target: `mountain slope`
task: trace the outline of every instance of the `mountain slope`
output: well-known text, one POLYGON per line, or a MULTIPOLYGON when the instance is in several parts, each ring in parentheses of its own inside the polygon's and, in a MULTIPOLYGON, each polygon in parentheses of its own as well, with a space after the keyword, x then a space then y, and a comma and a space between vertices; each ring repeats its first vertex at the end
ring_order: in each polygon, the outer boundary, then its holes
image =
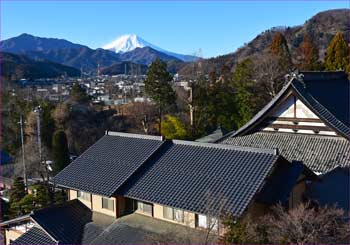
POLYGON ((145 48, 137 48, 131 51, 124 53, 120 53, 119 56, 121 60, 126 61, 131 61, 135 63, 148 65, 149 64, 157 58, 159 58, 165 62, 171 61, 172 60, 176 60, 180 62, 181 62, 181 60, 174 57, 158 51, 152 48, 148 47, 143 47, 145 48))
POLYGON ((74 67, 78 69, 82 69, 85 71, 89 71, 96 70, 99 63, 103 67, 108 66, 121 61, 118 55, 112 52, 101 49, 94 50, 87 47, 76 49, 65 49, 38 51, 32 51, 25 53, 30 57, 36 60, 48 60, 59 63, 74 67))
POLYGON ((103 46, 102 48, 105 49, 110 50, 117 53, 122 53, 132 51, 136 49, 137 48, 143 48, 148 47, 170 56, 172 56, 178 59, 186 62, 191 61, 195 61, 199 58, 194 56, 188 55, 179 54, 165 50, 154 45, 146 41, 140 37, 134 34, 126 34, 128 35, 123 35, 118 38, 110 43, 103 46))
MULTIPOLYGON (((288 43, 292 57, 296 57, 298 47, 306 34, 310 35, 319 49, 319 56, 322 61, 324 58, 326 49, 330 41, 339 30, 344 33, 347 41, 349 44, 350 24, 350 9, 338 9, 336 10, 332 10, 321 12, 317 14, 308 20, 303 25, 283 28, 280 27, 276 28, 272 28, 263 32, 242 47, 238 49, 234 52, 229 54, 207 59, 201 60, 202 66, 205 71, 215 70, 220 71, 221 67, 225 65, 231 68, 238 62, 246 58, 263 55, 268 49, 273 37, 276 32, 280 32, 284 34, 288 43)), ((181 74, 188 75, 193 74, 193 64, 189 63, 182 68, 180 72, 181 74)))
POLYGON ((120 74, 137 75, 141 75, 146 74, 148 68, 146 65, 138 64, 133 63, 128 61, 123 61, 125 62, 121 62, 102 69, 101 72, 104 75, 116 75, 120 74))
POLYGON ((6 78, 10 80, 15 80, 23 78, 29 79, 46 78, 51 78, 58 77, 63 75, 72 76, 70 77, 80 76, 80 71, 72 67, 67 66, 51 62, 41 61, 35 61, 23 55, 17 55, 5 52, 0 52, 0 58, 1 76, 6 78))
POLYGON ((16 37, 11 38, 0 42, 0 50, 4 52, 8 52, 20 54, 23 54, 29 51, 41 51, 47 50, 70 49, 77 49, 87 47, 82 45, 73 43, 63 39, 49 38, 38 37, 28 34, 24 33, 16 37))

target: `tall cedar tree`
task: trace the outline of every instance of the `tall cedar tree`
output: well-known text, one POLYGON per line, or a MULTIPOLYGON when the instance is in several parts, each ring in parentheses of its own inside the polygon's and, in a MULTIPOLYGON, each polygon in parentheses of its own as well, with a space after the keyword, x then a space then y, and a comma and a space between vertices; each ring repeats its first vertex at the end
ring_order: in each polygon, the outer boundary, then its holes
POLYGON ((42 131, 41 136, 42 134, 42 139, 44 143, 47 147, 51 149, 52 145, 52 140, 53 134, 55 130, 55 122, 52 116, 52 113, 54 106, 50 104, 45 102, 42 106, 43 110, 42 115, 42 126, 41 124, 42 131))
POLYGON ((319 51, 311 39, 309 35, 305 35, 303 41, 300 45, 298 49, 299 62, 298 67, 301 70, 308 71, 308 70, 312 71, 313 70, 319 70, 320 66, 318 62, 319 56, 319 51))
POLYGON ((149 67, 147 74, 147 77, 145 81, 145 91, 150 97, 157 105, 159 110, 159 133, 161 136, 161 128, 162 114, 165 109, 169 108, 169 106, 175 103, 176 97, 175 93, 171 86, 169 82, 172 80, 172 76, 167 70, 167 66, 164 62, 157 58, 149 67))
POLYGON ((270 46, 270 51, 278 60, 282 67, 288 71, 291 69, 292 63, 291 55, 288 46, 285 36, 282 33, 278 32, 273 36, 272 42, 270 46))
POLYGON ((349 61, 349 49, 344 36, 343 33, 340 32, 339 31, 331 41, 327 49, 325 61, 325 66, 326 70, 332 71, 337 70, 346 70, 348 69, 349 61))
POLYGON ((243 126, 253 115, 256 109, 256 95, 254 89, 256 86, 253 75, 254 73, 252 60, 246 58, 245 60, 237 64, 236 68, 233 74, 232 80, 233 86, 235 90, 235 102, 237 110, 236 128, 243 126))
POLYGON ((53 164, 54 172, 57 173, 67 166, 70 162, 69 153, 66 135, 64 131, 63 130, 59 130, 55 132, 53 136, 52 149, 54 165, 53 164))
POLYGON ((26 195, 25 186, 24 182, 22 177, 16 177, 14 181, 13 185, 10 192, 10 201, 11 203, 18 202, 26 195))

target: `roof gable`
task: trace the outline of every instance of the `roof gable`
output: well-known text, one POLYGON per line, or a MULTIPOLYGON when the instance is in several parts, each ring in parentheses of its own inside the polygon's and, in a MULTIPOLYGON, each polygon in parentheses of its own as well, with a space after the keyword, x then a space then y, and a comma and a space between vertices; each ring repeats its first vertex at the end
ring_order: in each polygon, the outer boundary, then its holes
POLYGON ((349 96, 349 83, 344 72, 305 72, 298 75, 294 75, 292 78, 270 102, 249 121, 237 131, 229 133, 217 141, 215 142, 220 142, 228 137, 241 136, 258 131, 259 126, 272 110, 276 109, 276 106, 291 93, 295 94, 312 112, 328 126, 347 139, 350 139, 349 110, 349 105, 350 101, 349 96))
POLYGON ((163 144, 161 137, 118 133, 108 133, 99 140, 68 166, 54 177, 54 183, 60 186, 84 191, 100 195, 107 196, 113 195, 120 186, 163 144))

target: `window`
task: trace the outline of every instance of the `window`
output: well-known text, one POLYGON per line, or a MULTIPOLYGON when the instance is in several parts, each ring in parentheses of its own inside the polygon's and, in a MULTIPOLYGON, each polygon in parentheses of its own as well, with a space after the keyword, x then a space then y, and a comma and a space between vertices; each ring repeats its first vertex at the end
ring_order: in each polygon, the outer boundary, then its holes
POLYGON ((208 218, 208 217, 204 215, 198 214, 197 217, 197 226, 201 228, 208 228, 214 231, 217 231, 218 229, 218 219, 211 217, 213 218, 208 218))
POLYGON ((103 209, 107 209, 113 211, 114 211, 114 200, 112 199, 102 197, 102 207, 103 209))
POLYGON ((137 204, 137 210, 138 210, 146 214, 153 216, 153 208, 152 204, 150 204, 138 201, 137 204))
POLYGON ((81 199, 88 201, 91 201, 91 195, 89 193, 81 191, 77 191, 77 196, 80 200, 81 199))
POLYGON ((180 209, 176 209, 169 207, 163 207, 163 217, 166 219, 172 220, 183 223, 184 221, 184 211, 180 209))
POLYGON ((201 215, 199 214, 197 215, 198 219, 198 227, 205 228, 207 228, 207 219, 205 215, 201 215))
POLYGON ((163 207, 163 216, 166 220, 167 219, 173 220, 174 217, 173 212, 173 208, 167 207, 163 207))
POLYGON ((179 209, 174 209, 174 220, 182 223, 184 222, 184 211, 179 209))

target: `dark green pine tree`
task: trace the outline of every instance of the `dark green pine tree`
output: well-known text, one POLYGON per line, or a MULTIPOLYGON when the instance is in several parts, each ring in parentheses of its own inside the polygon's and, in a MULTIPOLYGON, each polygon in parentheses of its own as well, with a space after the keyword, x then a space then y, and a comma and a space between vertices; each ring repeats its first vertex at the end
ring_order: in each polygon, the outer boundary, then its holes
POLYGON ((257 105, 257 99, 256 93, 254 90, 256 87, 256 83, 253 76, 254 73, 252 60, 246 59, 239 63, 238 63, 233 74, 232 82, 235 92, 234 96, 235 100, 235 104, 237 109, 237 117, 235 121, 236 123, 236 128, 243 126, 246 122, 250 120, 255 112, 257 105))
POLYGON ((57 173, 67 166, 70 162, 69 153, 66 135, 64 131, 63 130, 59 130, 54 133, 53 138, 52 145, 53 163, 54 161, 53 169, 55 173, 57 173))
POLYGON ((26 194, 25 185, 22 177, 16 177, 14 181, 13 185, 10 192, 10 202, 12 203, 19 202, 26 194))
POLYGON ((55 122, 52 116, 52 112, 54 107, 49 103, 46 102, 42 104, 43 111, 42 114, 42 123, 41 127, 42 131, 42 139, 44 143, 47 147, 51 149, 52 145, 52 140, 53 134, 55 130, 55 122))
POLYGON ((159 134, 161 134, 161 129, 162 113, 170 107, 170 106, 175 104, 176 95, 170 84, 172 80, 172 76, 167 70, 167 66, 164 62, 157 58, 148 68, 147 77, 145 81, 145 91, 148 96, 156 103, 159 109, 159 134))
POLYGON ((89 95, 86 93, 85 89, 84 89, 77 83, 75 83, 72 87, 72 89, 70 93, 70 99, 75 102, 82 104, 84 104, 89 103, 90 99, 89 95))
POLYGON ((325 61, 325 68, 330 71, 333 70, 346 70, 348 69, 349 61, 349 49, 344 36, 343 33, 340 32, 339 31, 331 41, 327 49, 325 61))
POLYGON ((48 206, 50 202, 50 193, 47 186, 43 184, 38 184, 35 189, 36 193, 35 194, 35 201, 38 208, 42 208, 48 206))

